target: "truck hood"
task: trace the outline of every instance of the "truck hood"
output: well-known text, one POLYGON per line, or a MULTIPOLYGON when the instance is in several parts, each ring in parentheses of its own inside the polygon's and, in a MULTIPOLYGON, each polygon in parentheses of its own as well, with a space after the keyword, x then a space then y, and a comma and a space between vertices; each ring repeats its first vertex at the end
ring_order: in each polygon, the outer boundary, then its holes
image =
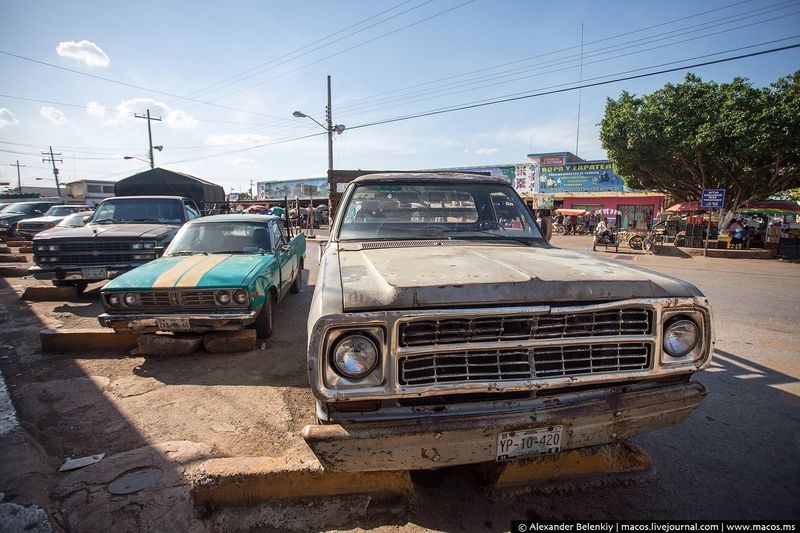
POLYGON ((562 249, 521 246, 450 244, 445 242, 388 248, 366 249, 347 243, 339 247, 343 308, 348 311, 476 306, 489 305, 547 305, 560 302, 578 303, 628 299, 702 296, 699 290, 687 282, 645 270, 562 249))
POLYGON ((157 239, 167 234, 176 232, 179 225, 155 224, 146 224, 139 223, 135 224, 89 224, 85 226, 74 228, 53 228, 39 233, 34 237, 35 241, 55 238, 62 239, 118 238, 127 239, 135 238, 150 239, 157 239))

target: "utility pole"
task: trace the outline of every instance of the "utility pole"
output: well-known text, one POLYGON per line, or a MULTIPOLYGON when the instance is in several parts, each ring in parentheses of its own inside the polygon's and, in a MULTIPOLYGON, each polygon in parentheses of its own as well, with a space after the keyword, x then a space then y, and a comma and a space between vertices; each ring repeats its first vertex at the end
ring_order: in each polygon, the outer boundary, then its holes
POLYGON ((20 165, 18 160, 17 159, 16 164, 10 164, 10 166, 15 166, 17 167, 18 181, 18 193, 22 194, 21 180, 20 171, 20 167, 26 167, 26 165, 20 165))
MULTIPOLYGON (((53 172, 56 184, 58 197, 61 198, 61 194, 59 182, 58 177, 59 171, 56 166, 56 162, 63 162, 63 159, 55 159, 55 156, 61 156, 61 153, 53 153, 52 145, 50 146, 49 157, 44 157, 42 162, 48 162, 52 163, 53 168, 53 172)), ((42 152, 42 155, 47 156, 49 152, 42 152)))
POLYGON ((151 121, 161 121, 161 118, 151 118, 149 109, 147 109, 146 115, 135 114, 135 118, 146 119, 148 123, 149 152, 149 157, 151 168, 154 169, 154 163, 153 146, 151 128, 151 121))
POLYGON ((326 112, 327 126, 328 148, 328 166, 329 180, 331 172, 333 169, 333 124, 332 115, 331 92, 331 76, 327 75, 327 101, 326 112))

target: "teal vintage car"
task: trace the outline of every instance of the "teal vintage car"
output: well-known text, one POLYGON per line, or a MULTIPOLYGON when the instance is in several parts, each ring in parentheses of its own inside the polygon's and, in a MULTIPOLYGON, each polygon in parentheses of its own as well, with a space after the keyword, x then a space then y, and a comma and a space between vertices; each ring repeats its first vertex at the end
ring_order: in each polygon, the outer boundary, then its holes
POLYGON ((301 286, 306 246, 305 236, 301 233, 292 236, 281 217, 266 215, 227 214, 197 218, 185 224, 176 235, 161 257, 127 272, 106 284, 101 290, 101 301, 106 311, 98 317, 101 325, 119 332, 150 333, 158 331, 173 332, 198 332, 235 330, 253 326, 260 338, 269 338, 273 332, 274 309, 286 294, 298 292, 301 286))

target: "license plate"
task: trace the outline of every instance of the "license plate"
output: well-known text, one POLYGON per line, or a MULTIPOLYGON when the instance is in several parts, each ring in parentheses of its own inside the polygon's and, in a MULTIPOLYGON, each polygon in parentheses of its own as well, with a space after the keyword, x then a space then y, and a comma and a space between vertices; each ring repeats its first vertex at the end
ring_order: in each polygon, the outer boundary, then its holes
POLYGON ((157 328, 162 331, 183 332, 190 331, 190 323, 189 319, 179 318, 162 318, 157 320, 157 328))
POLYGON ((108 275, 107 268, 87 268, 85 269, 81 269, 81 276, 85 279, 107 279, 108 275))
POLYGON ((506 461, 521 458, 555 453, 560 452, 563 426, 559 425, 545 428, 536 428, 500 433, 497 440, 496 461, 506 461))

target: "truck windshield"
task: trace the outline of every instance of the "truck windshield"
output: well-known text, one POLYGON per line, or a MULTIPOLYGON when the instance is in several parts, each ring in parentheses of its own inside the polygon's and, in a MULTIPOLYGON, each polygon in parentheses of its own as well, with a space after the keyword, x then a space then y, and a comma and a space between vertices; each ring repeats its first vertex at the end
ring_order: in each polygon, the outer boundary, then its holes
POLYGON ((181 228, 165 252, 166 256, 177 255, 231 253, 232 254, 265 253, 272 249, 268 227, 262 223, 247 221, 236 222, 195 222, 187 224, 181 228))
POLYGON ((90 222, 97 224, 126 223, 149 223, 180 224, 186 220, 182 202, 168 199, 141 199, 134 198, 130 199, 115 199, 107 200, 100 204, 90 222))
POLYGON ((532 218, 531 213, 512 188, 501 184, 436 183, 381 184, 364 184, 357 187, 348 198, 340 224, 338 240, 429 239, 507 239, 520 240, 541 239, 542 235, 532 218))

